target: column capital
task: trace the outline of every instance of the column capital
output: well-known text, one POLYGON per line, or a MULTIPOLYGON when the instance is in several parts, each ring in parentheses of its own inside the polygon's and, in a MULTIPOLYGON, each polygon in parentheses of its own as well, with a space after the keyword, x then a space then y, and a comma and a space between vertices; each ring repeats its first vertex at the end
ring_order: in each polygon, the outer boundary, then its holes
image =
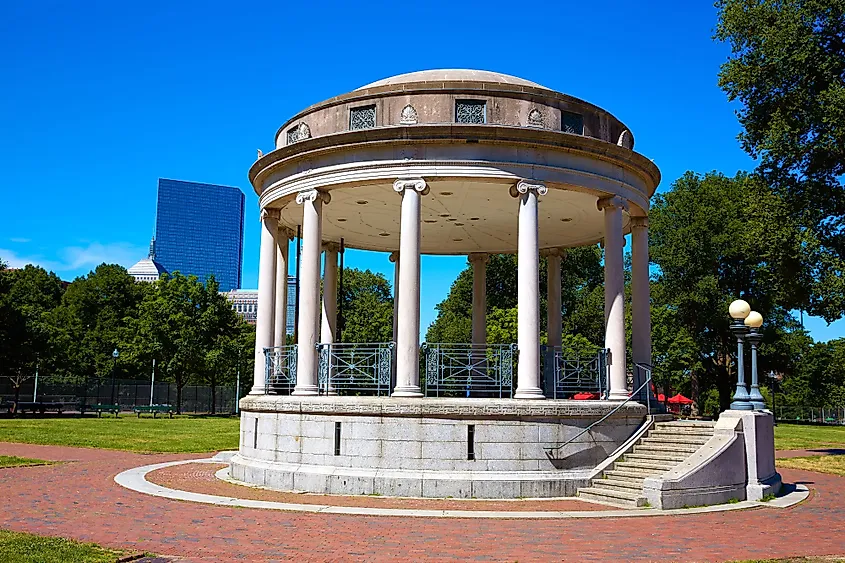
POLYGON ((297 193, 296 198, 296 204, 302 204, 307 201, 312 202, 316 201, 318 198, 322 200, 322 202, 326 204, 330 203, 331 199, 330 193, 321 191, 316 189, 302 191, 297 193))
POLYGON ((516 184, 510 187, 510 195, 515 198, 525 194, 531 191, 540 196, 546 195, 548 193, 548 189, 546 185, 540 182, 531 180, 521 180, 516 184))
POLYGON ((266 219, 272 219, 278 221, 281 214, 279 209, 269 208, 262 208, 260 214, 260 220, 263 221, 266 219))
POLYGON ((399 252, 398 251, 394 251, 390 253, 389 257, 389 261, 392 263, 396 263, 398 260, 399 256, 399 252))
POLYGON ((339 243, 338 243, 331 241, 326 241, 328 242, 323 242, 322 247, 323 250, 331 252, 339 252, 340 248, 339 243))
POLYGON ((489 260, 489 255, 486 253, 469 253, 468 258, 469 262, 473 263, 474 262, 479 261, 486 264, 489 260))
POLYGON ((566 255, 567 250, 564 248, 549 248, 545 249, 540 249, 540 257, 562 257, 566 255))
POLYGON ((624 211, 629 211, 629 205, 628 201, 621 197, 617 196, 611 196, 613 197, 600 198, 597 202, 597 208, 601 211, 607 208, 618 208, 626 210, 624 211))
POLYGON ((630 218, 631 222, 630 224, 631 228, 649 228, 649 221, 647 216, 635 216, 630 218))
POLYGON ((278 229, 279 240, 287 239, 285 240, 292 240, 295 236, 295 232, 288 227, 280 223, 278 229))
POLYGON ((412 189, 418 192, 422 195, 425 195, 429 193, 430 189, 424 179, 420 178, 400 178, 394 181, 393 188, 396 192, 402 194, 407 189, 412 189))

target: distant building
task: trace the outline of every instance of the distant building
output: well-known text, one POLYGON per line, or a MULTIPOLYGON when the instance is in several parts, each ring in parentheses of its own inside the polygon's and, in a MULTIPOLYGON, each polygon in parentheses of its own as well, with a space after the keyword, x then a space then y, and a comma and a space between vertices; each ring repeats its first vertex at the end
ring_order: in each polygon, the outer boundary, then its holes
POLYGON ((240 188, 159 178, 155 235, 157 261, 170 273, 178 271, 185 275, 195 275, 202 281, 213 275, 220 286, 220 290, 225 292, 240 288, 241 282, 243 246, 244 196, 240 188))
MULTIPOLYGON (((222 293, 231 301, 233 310, 250 324, 255 324, 256 320, 258 297, 258 290, 249 290, 239 289, 222 293)), ((293 334, 295 325, 296 280, 294 276, 289 276, 287 288, 288 292, 286 317, 286 330, 287 334, 293 334)))
POLYGON ((162 275, 168 272, 160 263, 156 261, 156 256, 155 237, 150 241, 150 245, 148 257, 141 260, 128 269, 128 274, 134 277, 136 282, 156 282, 162 275))

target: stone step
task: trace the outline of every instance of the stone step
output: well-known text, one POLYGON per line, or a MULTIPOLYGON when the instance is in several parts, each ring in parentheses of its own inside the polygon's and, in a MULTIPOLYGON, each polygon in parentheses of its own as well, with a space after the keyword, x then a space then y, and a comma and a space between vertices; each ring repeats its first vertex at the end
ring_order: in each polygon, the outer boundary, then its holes
POLYGON ((635 474, 630 472, 619 470, 607 470, 602 474, 610 480, 619 481, 623 481, 637 486, 638 488, 642 488, 645 475, 635 474))
POLYGON ((713 432, 711 431, 695 429, 689 430, 661 429, 653 429, 648 433, 648 437, 665 437, 673 439, 676 438, 691 438, 698 439, 698 438, 706 440, 713 436, 713 432))
POLYGON ((620 471, 625 473, 625 474, 642 478, 663 473, 668 469, 662 468, 658 469, 633 467, 627 466, 621 466, 617 463, 612 471, 620 471))
POLYGON ((623 462, 618 462, 614 464, 614 469, 627 470, 638 470, 656 472, 665 472, 677 465, 675 462, 649 462, 636 460, 628 461, 627 460, 623 462))
POLYGON ((654 442, 656 443, 644 444, 638 444, 634 446, 634 453, 658 453, 662 452, 681 453, 687 454, 687 456, 697 451, 700 447, 700 445, 694 444, 668 444, 660 442, 654 442))
POLYGON ((662 436, 657 437, 651 437, 643 438, 640 442, 644 445, 681 445, 700 446, 706 443, 710 439, 706 437, 699 438, 697 437, 662 436))
POLYGON ((687 458, 689 454, 685 452, 661 451, 657 452, 637 453, 626 453, 624 456, 625 460, 654 461, 679 463, 687 458))
POLYGON ((635 491, 639 492, 642 491, 642 482, 633 482, 622 480, 607 478, 609 479, 594 479, 592 482, 592 487, 597 488, 619 490, 635 491))
POLYGON ((590 500, 594 500, 623 506, 636 507, 645 506, 646 500, 639 492, 624 492, 615 490, 590 487, 591 488, 583 488, 578 490, 578 497, 590 500))
POLYGON ((715 428, 715 421, 669 421, 665 422, 656 422, 655 427, 674 427, 689 428, 693 427, 698 428, 715 428))

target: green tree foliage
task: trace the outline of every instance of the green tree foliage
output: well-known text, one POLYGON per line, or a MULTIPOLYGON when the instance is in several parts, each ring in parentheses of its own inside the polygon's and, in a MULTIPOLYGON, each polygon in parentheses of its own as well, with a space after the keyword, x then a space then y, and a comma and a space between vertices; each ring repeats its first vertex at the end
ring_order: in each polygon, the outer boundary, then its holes
POLYGON ((792 217, 814 234, 805 241, 807 259, 813 261, 814 275, 807 287, 812 289, 804 305, 812 313, 822 316, 829 322, 845 315, 845 192, 842 182, 845 167, 845 0, 718 0, 719 20, 715 37, 731 45, 733 55, 721 68, 719 82, 731 101, 738 101, 743 105, 738 115, 743 131, 739 137, 744 149, 760 161, 759 172, 789 205, 792 217))
POLYGON ((388 342, 392 340, 393 312, 393 298, 390 284, 383 275, 371 271, 344 267, 342 292, 339 297, 339 305, 342 311, 341 342, 388 342))
POLYGON ((655 197, 650 214, 650 249, 652 261, 659 266, 655 296, 658 307, 653 308, 655 333, 655 358, 665 360, 666 379, 677 381, 684 364, 691 370, 700 366, 703 387, 717 385, 723 409, 728 406, 735 376, 731 366, 736 341, 729 330, 728 305, 733 299, 744 298, 766 318, 765 342, 770 343, 794 321, 789 314, 806 299, 805 284, 810 274, 803 260, 802 231, 791 219, 782 199, 757 178, 743 174, 730 178, 715 172, 700 176, 688 172, 674 183, 670 192, 655 197))
POLYGON ((22 269, 12 270, 7 269, 4 264, 0 264, 0 375, 8 378, 15 390, 15 401, 17 402, 21 385, 35 375, 36 364, 43 364, 46 368, 52 365, 50 311, 60 302, 62 290, 60 281, 57 276, 39 267, 28 265, 22 269))

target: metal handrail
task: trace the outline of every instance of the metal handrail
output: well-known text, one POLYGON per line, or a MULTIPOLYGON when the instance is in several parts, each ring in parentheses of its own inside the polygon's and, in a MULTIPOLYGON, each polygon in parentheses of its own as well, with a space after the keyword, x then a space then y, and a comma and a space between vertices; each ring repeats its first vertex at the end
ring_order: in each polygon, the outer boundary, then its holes
MULTIPOLYGON (((543 448, 548 452, 558 451, 590 431, 594 427, 602 422, 621 409, 626 404, 630 401, 651 382, 653 365, 641 363, 637 363, 634 365, 646 371, 647 375, 646 379, 640 387, 633 391, 629 397, 617 405, 616 407, 601 418, 588 426, 572 438, 561 444, 554 446, 543 448)), ((650 413, 650 393, 647 393, 647 412, 650 413)))

